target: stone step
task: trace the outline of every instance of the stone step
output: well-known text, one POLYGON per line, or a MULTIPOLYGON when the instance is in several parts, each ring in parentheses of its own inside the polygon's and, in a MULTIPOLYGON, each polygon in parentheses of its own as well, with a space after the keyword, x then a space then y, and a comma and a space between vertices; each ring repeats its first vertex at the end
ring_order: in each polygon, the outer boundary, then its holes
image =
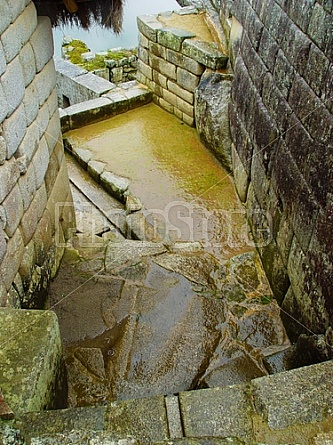
POLYGON ((164 443, 186 445, 226 444, 239 445, 324 445, 331 443, 333 428, 333 361, 318 364, 252 380, 250 385, 240 385, 183 392, 176 396, 158 396, 142 399, 135 399, 112 402, 102 406, 75 408, 63 410, 24 414, 14 425, 30 445, 60 445, 81 444, 94 445, 160 444, 164 443))

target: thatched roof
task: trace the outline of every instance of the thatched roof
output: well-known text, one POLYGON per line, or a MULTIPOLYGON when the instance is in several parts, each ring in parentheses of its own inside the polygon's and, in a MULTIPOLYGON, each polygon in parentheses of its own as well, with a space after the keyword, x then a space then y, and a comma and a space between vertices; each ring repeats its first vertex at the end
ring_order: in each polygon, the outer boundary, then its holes
POLYGON ((110 29, 117 33, 121 31, 122 25, 124 0, 33 0, 37 9, 38 15, 42 15, 50 17, 53 26, 57 26, 63 24, 72 24, 87 29, 94 23, 110 29))

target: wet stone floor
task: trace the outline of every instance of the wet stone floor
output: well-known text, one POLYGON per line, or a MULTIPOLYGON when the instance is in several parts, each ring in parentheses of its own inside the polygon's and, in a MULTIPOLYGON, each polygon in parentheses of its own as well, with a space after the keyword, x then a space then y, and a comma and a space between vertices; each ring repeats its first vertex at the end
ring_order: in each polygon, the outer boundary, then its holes
POLYGON ((175 394, 181 391, 247 382, 253 378, 284 369, 283 356, 291 347, 280 318, 279 308, 274 300, 257 254, 252 246, 242 209, 234 192, 232 181, 206 149, 199 142, 195 132, 152 104, 136 111, 66 134, 73 146, 90 150, 95 160, 103 163, 116 174, 129 179, 131 197, 124 206, 110 196, 98 185, 69 156, 68 165, 76 211, 77 230, 66 247, 61 269, 51 285, 48 304, 58 314, 64 346, 69 388, 68 406, 85 406, 109 401, 143 397, 159 394, 175 394), (159 236, 154 238, 141 231, 141 236, 133 236, 133 216, 151 215, 159 236), (162 223, 156 216, 163 217, 163 231, 158 231, 162 223))

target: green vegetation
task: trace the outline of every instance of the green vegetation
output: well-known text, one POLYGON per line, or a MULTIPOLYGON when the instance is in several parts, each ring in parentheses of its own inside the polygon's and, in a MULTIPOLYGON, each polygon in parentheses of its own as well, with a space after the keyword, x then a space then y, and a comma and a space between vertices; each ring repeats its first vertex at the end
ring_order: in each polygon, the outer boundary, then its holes
POLYGON ((80 66, 88 71, 92 71, 105 68, 105 60, 121 60, 122 58, 129 57, 136 54, 137 50, 128 50, 114 51, 108 50, 105 56, 100 55, 96 55, 94 59, 89 61, 82 60, 82 54, 90 51, 88 47, 83 41, 77 39, 73 39, 70 43, 63 45, 63 49, 71 63, 75 64, 80 66))

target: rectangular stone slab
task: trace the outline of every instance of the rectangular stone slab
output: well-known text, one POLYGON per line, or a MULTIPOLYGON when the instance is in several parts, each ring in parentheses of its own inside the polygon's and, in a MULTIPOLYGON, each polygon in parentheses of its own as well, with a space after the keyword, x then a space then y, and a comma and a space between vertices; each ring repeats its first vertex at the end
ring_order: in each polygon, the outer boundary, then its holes
POLYGON ((259 378, 252 381, 254 403, 259 414, 267 421, 270 428, 274 430, 280 430, 296 424, 323 421, 327 415, 332 415, 333 403, 333 361, 329 361, 318 364, 272 375, 268 377, 259 378))
POLYGON ((227 437, 250 438, 252 434, 252 424, 250 414, 250 402, 247 397, 246 391, 247 389, 246 385, 236 385, 234 386, 200 390, 180 393, 179 398, 185 437, 227 437))
POLYGON ((108 406, 108 411, 106 415, 107 429, 112 434, 122 437, 127 436, 134 437, 142 441, 141 443, 147 444, 165 440, 169 438, 168 424, 164 397, 163 395, 154 397, 115 402, 108 406))
POLYGON ((182 48, 182 53, 187 56, 193 59, 209 68, 216 70, 226 68, 228 60, 228 57, 221 52, 216 48, 214 44, 209 43, 197 40, 184 40, 182 48))
POLYGON ((0 315, 0 379, 3 395, 16 416, 25 412, 40 411, 52 405, 56 383, 62 361, 62 349, 58 322, 55 313, 48 311, 18 310, 0 308, 0 315))

